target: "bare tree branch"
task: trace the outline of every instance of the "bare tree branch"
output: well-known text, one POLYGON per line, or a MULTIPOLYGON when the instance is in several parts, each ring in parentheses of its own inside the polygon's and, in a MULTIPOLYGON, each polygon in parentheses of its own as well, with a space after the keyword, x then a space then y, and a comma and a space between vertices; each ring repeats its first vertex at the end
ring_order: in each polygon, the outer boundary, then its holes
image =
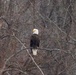
POLYGON ((15 68, 8 68, 10 69, 6 69, 2 72, 6 73, 5 72, 13 70, 14 71, 18 71, 24 74, 25 75, 27 75, 27 73, 19 69, 15 68))
POLYGON ((8 71, 6 73, 9 75, 10 75, 8 71))
MULTIPOLYGON (((42 17, 42 13, 41 15, 37 10, 38 15, 42 18, 44 18, 46 20, 49 21, 49 22, 54 24, 60 31, 66 35, 68 34, 62 30, 62 29, 58 27, 56 23, 51 20, 49 19, 51 18, 46 17, 47 16, 44 17, 43 15, 42 17), (46 19, 45 18, 45 17, 46 18, 46 19)), ((70 34, 69 36, 72 40, 76 42, 76 38, 75 40, 70 34)))
MULTIPOLYGON (((31 58, 34 63, 40 71, 42 75, 45 75, 42 70, 35 61, 31 54, 29 53, 28 49, 26 49, 28 54, 31 58)), ((27 47, 15 36, 14 36, 18 42, 20 42, 21 45, 25 48, 27 47)))

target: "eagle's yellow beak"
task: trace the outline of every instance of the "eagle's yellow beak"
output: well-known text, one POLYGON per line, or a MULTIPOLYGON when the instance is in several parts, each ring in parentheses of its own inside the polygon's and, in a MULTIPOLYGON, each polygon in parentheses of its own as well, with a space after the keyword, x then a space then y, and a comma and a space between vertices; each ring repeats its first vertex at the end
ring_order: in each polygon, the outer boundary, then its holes
POLYGON ((33 33, 36 32, 35 28, 34 30, 33 28, 33 33))

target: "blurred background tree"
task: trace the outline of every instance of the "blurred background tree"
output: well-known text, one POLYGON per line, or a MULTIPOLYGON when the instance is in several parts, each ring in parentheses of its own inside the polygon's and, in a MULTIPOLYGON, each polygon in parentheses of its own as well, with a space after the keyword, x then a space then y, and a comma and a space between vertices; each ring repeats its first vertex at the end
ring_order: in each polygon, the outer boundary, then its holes
MULTIPOLYGON (((27 47, 25 48, 29 48, 29 45, 30 35, 32 35, 32 29, 34 28, 38 28, 40 33, 40 40, 41 38, 40 48, 37 56, 35 57, 33 57, 36 62, 38 65, 42 70, 44 74, 45 75, 76 75, 76 24, 76 0, 0 0, 0 74, 3 75, 42 75, 38 69, 29 56, 26 49, 21 45, 21 43, 24 44, 27 47), (8 58, 10 58, 10 59, 7 63, 8 58), (19 39, 18 41, 15 37, 16 37, 19 39), (15 36, 11 36, 14 34, 15 34, 15 36), (22 42, 20 43, 19 40, 20 40, 22 42), (10 56, 13 55, 12 57, 10 56)), ((31 50, 29 49, 28 49, 29 51, 31 50)))

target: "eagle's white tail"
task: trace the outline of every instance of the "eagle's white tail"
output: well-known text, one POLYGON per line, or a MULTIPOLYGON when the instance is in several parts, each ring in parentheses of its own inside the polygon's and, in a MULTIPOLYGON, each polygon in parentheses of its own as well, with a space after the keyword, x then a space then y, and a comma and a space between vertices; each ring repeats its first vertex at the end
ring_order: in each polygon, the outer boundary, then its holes
POLYGON ((37 55, 37 49, 32 49, 32 51, 33 55, 37 55))

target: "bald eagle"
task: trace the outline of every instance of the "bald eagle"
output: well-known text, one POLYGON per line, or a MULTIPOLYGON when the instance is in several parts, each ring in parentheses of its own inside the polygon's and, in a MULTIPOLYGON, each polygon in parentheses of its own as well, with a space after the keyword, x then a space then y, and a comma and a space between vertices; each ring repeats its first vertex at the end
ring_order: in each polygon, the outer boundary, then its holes
POLYGON ((37 53, 38 49, 37 49, 39 46, 40 42, 39 35, 38 36, 39 32, 38 29, 33 29, 33 33, 30 39, 30 45, 31 51, 33 55, 37 55, 37 53))

